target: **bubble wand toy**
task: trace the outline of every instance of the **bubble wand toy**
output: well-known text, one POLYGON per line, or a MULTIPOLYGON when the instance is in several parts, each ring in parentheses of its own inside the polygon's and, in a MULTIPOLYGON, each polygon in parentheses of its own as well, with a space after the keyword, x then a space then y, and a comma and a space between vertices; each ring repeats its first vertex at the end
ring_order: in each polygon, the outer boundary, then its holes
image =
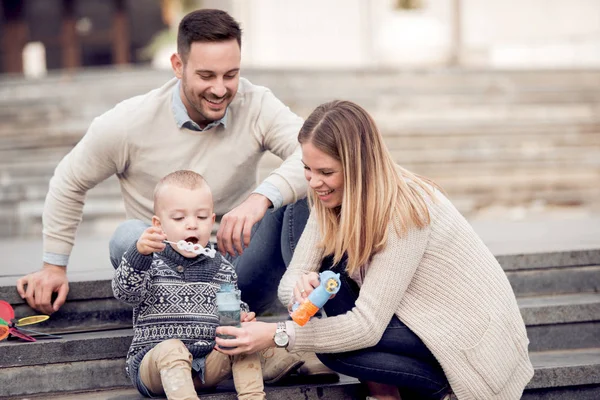
POLYGON ((303 326, 307 323, 310 318, 315 315, 320 308, 326 303, 331 296, 339 291, 340 287, 340 274, 329 271, 325 271, 319 274, 320 285, 309 294, 306 301, 301 304, 297 302, 293 305, 292 310, 291 317, 298 325, 303 326))
POLYGON ((181 240, 177 242, 172 242, 166 240, 163 242, 176 245, 180 250, 186 251, 194 253, 198 255, 203 254, 211 258, 214 258, 216 254, 216 251, 209 242, 210 247, 206 247, 206 248, 201 245, 197 243, 187 242, 185 240, 181 240))

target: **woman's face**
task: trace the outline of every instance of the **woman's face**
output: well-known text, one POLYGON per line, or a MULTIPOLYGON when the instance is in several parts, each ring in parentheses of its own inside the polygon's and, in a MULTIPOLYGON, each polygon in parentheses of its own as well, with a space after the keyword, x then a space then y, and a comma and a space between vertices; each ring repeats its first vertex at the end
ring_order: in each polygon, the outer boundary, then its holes
POLYGON ((326 208, 336 208, 342 204, 344 185, 344 176, 341 162, 337 160, 316 148, 310 141, 301 145, 302 151, 302 160, 304 164, 305 176, 311 189, 315 191, 319 199, 326 208))

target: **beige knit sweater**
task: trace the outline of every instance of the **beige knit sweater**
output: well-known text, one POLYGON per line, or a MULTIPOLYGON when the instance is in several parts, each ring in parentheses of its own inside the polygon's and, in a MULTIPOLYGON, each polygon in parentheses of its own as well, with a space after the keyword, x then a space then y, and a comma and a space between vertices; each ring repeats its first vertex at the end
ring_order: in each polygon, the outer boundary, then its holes
POLYGON ((263 181, 276 186, 283 198, 283 204, 294 202, 306 194, 306 186, 297 136, 303 120, 292 112, 267 89, 240 78, 238 91, 227 112, 226 125, 199 132, 177 126, 172 108, 173 89, 179 80, 174 78, 159 88, 124 101, 94 120, 83 138, 59 164, 51 181, 43 212, 44 252, 69 256, 80 221, 87 191, 112 175, 117 175, 121 188, 127 217, 150 221, 153 214, 153 193, 156 183, 167 174, 179 169, 190 169, 202 174, 209 184, 213 194, 216 214, 222 215, 241 203, 257 186, 257 165, 267 150, 286 160, 263 181))
MULTIPOLYGON (((388 242, 385 250, 373 256, 365 273, 356 306, 346 314, 322 319, 313 319, 303 327, 295 326, 295 349, 327 353, 345 352, 369 347, 378 343, 393 314, 400 319, 421 338, 440 363, 458 400, 519 399, 525 386, 533 375, 533 368, 528 356, 528 340, 524 324, 512 289, 502 268, 472 228, 445 196, 436 191, 437 202, 428 201, 431 218, 431 225, 423 230, 412 229, 403 237, 398 237, 391 224, 388 242)), ((321 235, 315 217, 312 213, 295 252, 292 261, 279 286, 279 298, 285 306, 289 303, 293 286, 304 271, 317 271, 324 254, 317 246, 321 235)))

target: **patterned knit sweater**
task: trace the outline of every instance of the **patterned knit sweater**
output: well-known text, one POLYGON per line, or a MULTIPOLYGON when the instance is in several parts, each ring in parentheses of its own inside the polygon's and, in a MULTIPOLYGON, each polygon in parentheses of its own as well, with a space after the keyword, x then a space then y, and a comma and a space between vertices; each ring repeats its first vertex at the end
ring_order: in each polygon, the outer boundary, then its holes
MULTIPOLYGON (((209 353, 214 346, 215 331, 220 322, 217 314, 216 295, 222 283, 232 283, 237 290, 237 276, 232 265, 218 253, 212 258, 202 255, 192 258, 186 258, 175 251, 169 244, 163 252, 147 255, 139 254, 135 243, 124 255, 112 282, 113 293, 116 298, 133 306, 133 321, 134 337, 127 356, 127 372, 131 377, 135 377, 143 356, 157 344, 165 340, 175 338, 182 340, 195 359, 200 359, 209 353)), ((247 305, 243 302, 242 311, 248 311, 247 305)))
MULTIPOLYGON (((519 399, 525 386, 533 375, 533 368, 528 355, 528 340, 525 328, 513 291, 501 266, 472 228, 443 194, 436 192, 436 201, 427 198, 432 223, 425 229, 412 229, 400 238, 390 223, 388 241, 384 250, 372 256, 368 266, 363 269, 360 292, 354 308, 345 314, 333 317, 310 320, 305 326, 295 326, 295 339, 294 350, 310 350, 319 353, 337 353, 367 348, 378 343, 391 318, 394 314, 422 339, 441 365, 458 400, 480 399, 484 400, 519 399)), ((293 286, 304 271, 318 271, 324 253, 317 245, 320 240, 320 232, 314 213, 311 214, 290 265, 279 286, 279 298, 285 306, 289 303, 293 286)))

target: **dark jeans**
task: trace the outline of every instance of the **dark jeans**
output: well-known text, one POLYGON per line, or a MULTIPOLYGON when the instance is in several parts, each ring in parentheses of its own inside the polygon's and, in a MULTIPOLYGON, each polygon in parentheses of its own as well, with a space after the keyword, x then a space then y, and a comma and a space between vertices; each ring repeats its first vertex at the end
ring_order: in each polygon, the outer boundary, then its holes
POLYGON ((227 256, 228 260, 235 266, 238 277, 238 285, 241 291, 242 299, 249 305, 250 309, 258 314, 265 312, 277 302, 277 290, 279 283, 289 264, 296 246, 306 224, 310 212, 306 199, 302 199, 272 212, 268 211, 264 218, 253 228, 250 244, 241 256, 233 257, 227 256))
MULTIPOLYGON (((238 285, 242 294, 242 300, 246 302, 252 311, 261 314, 273 306, 277 300, 277 291, 278 285, 291 259, 293 252, 306 224, 309 214, 309 209, 305 198, 297 202, 280 208, 274 211, 268 210, 263 219, 254 226, 249 246, 244 251, 242 255, 234 257, 225 256, 235 266, 238 276, 238 285)), ((109 245, 110 258, 113 268, 117 268, 125 251, 138 240, 142 233, 150 225, 140 220, 127 220, 120 224, 111 238, 109 245)))
MULTIPOLYGON (((362 381, 370 381, 398 386, 403 399, 442 399, 449 390, 449 384, 439 364, 420 338, 394 315, 379 342, 373 347, 349 352, 333 354, 317 354, 318 358, 331 369, 343 374, 354 377, 362 381)), ((359 293, 358 285, 348 277, 344 270, 345 266, 345 258, 340 263, 332 268, 336 272, 340 272, 341 282, 341 288, 334 298, 329 300, 323 307, 327 316, 334 316, 346 313, 354 307, 359 293)), ((327 256, 323 261, 321 270, 330 269, 332 258, 327 256)))

